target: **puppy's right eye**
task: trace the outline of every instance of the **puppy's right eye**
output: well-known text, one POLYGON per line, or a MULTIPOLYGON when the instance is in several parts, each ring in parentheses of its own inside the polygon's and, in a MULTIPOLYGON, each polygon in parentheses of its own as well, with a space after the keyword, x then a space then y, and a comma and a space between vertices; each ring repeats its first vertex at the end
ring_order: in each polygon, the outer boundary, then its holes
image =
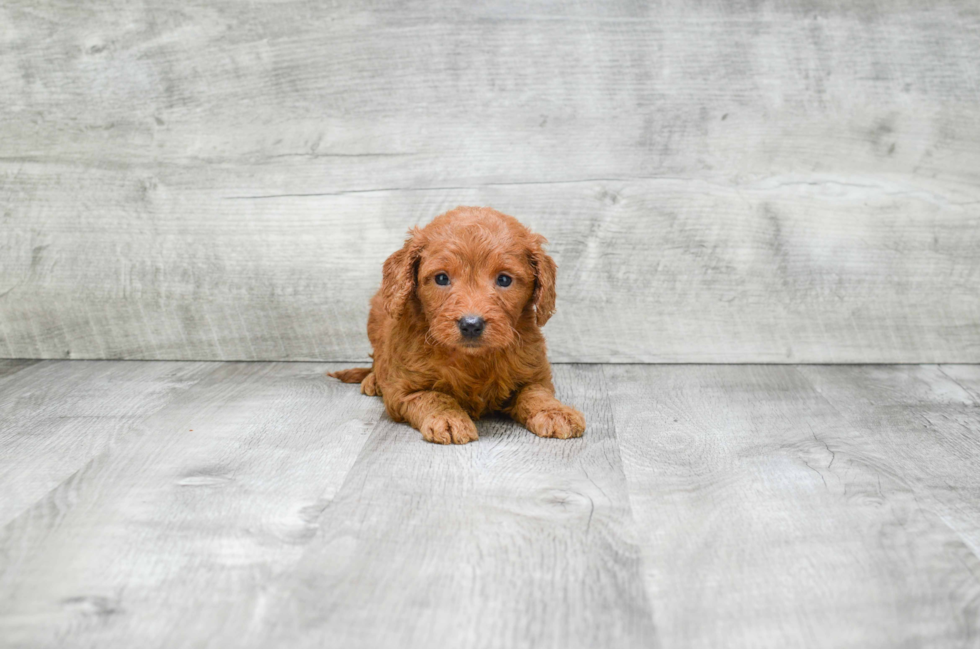
POLYGON ((449 276, 445 273, 439 273, 435 275, 434 280, 437 285, 444 286, 448 285, 450 282, 449 276))

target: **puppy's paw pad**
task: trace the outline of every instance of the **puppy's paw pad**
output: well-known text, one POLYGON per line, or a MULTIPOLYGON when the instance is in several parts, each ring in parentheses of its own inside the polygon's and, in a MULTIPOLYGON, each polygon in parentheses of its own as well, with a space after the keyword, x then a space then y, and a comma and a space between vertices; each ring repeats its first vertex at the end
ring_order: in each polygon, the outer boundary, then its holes
POLYGON ((564 405, 556 409, 542 410, 528 418, 525 426, 533 433, 541 437, 567 439, 582 436, 586 426, 584 416, 577 409, 564 405))
POLYGON ((441 444, 463 444, 478 440, 478 434, 474 423, 469 417, 456 415, 434 415, 425 420, 421 428, 421 432, 425 441, 441 444))
POLYGON ((380 395, 380 391, 377 386, 376 376, 373 372, 369 374, 362 380, 360 385, 361 393, 368 396, 375 396, 380 395))

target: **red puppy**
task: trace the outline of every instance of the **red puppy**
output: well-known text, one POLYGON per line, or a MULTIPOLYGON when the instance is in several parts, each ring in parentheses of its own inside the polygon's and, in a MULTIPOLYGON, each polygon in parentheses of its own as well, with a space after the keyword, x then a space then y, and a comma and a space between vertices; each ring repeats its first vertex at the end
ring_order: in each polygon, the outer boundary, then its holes
POLYGON ((555 262, 541 248, 546 239, 530 231, 515 219, 489 208, 459 207, 434 219, 426 228, 412 228, 404 246, 384 262, 382 286, 372 300, 367 332, 373 348, 373 367, 343 370, 329 374, 347 383, 360 382, 363 394, 382 397, 391 419, 410 422, 429 442, 462 444, 479 439, 473 419, 493 411, 505 412, 538 436, 564 439, 582 436, 586 426, 581 412, 556 400, 541 329, 555 310, 555 262))

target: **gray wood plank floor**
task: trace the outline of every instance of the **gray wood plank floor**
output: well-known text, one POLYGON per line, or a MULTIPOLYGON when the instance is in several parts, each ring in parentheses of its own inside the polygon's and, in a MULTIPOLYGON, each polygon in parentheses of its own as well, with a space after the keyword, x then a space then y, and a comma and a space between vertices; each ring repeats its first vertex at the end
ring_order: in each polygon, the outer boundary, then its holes
POLYGON ((887 366, 559 365, 555 377, 561 396, 585 411, 591 428, 580 441, 541 440, 502 418, 480 422, 481 441, 464 447, 436 447, 385 416, 380 402, 323 376, 335 364, 2 361, 0 373, 0 647, 321 647, 811 647, 978 646, 980 632, 980 366, 887 366))

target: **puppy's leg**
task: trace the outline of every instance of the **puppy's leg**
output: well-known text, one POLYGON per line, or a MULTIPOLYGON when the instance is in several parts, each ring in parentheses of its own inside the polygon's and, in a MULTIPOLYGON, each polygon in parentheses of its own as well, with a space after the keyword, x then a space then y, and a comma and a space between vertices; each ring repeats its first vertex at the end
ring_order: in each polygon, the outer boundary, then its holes
POLYGON ((580 411, 557 400, 550 386, 538 383, 526 386, 518 393, 509 412, 514 419, 538 436, 565 439, 582 436, 586 426, 584 417, 580 411))
POLYGON ((442 444, 464 444, 478 439, 477 429, 469 416, 451 396, 436 391, 421 391, 408 394, 396 400, 392 404, 395 414, 399 415, 422 433, 423 438, 427 441, 442 444))

